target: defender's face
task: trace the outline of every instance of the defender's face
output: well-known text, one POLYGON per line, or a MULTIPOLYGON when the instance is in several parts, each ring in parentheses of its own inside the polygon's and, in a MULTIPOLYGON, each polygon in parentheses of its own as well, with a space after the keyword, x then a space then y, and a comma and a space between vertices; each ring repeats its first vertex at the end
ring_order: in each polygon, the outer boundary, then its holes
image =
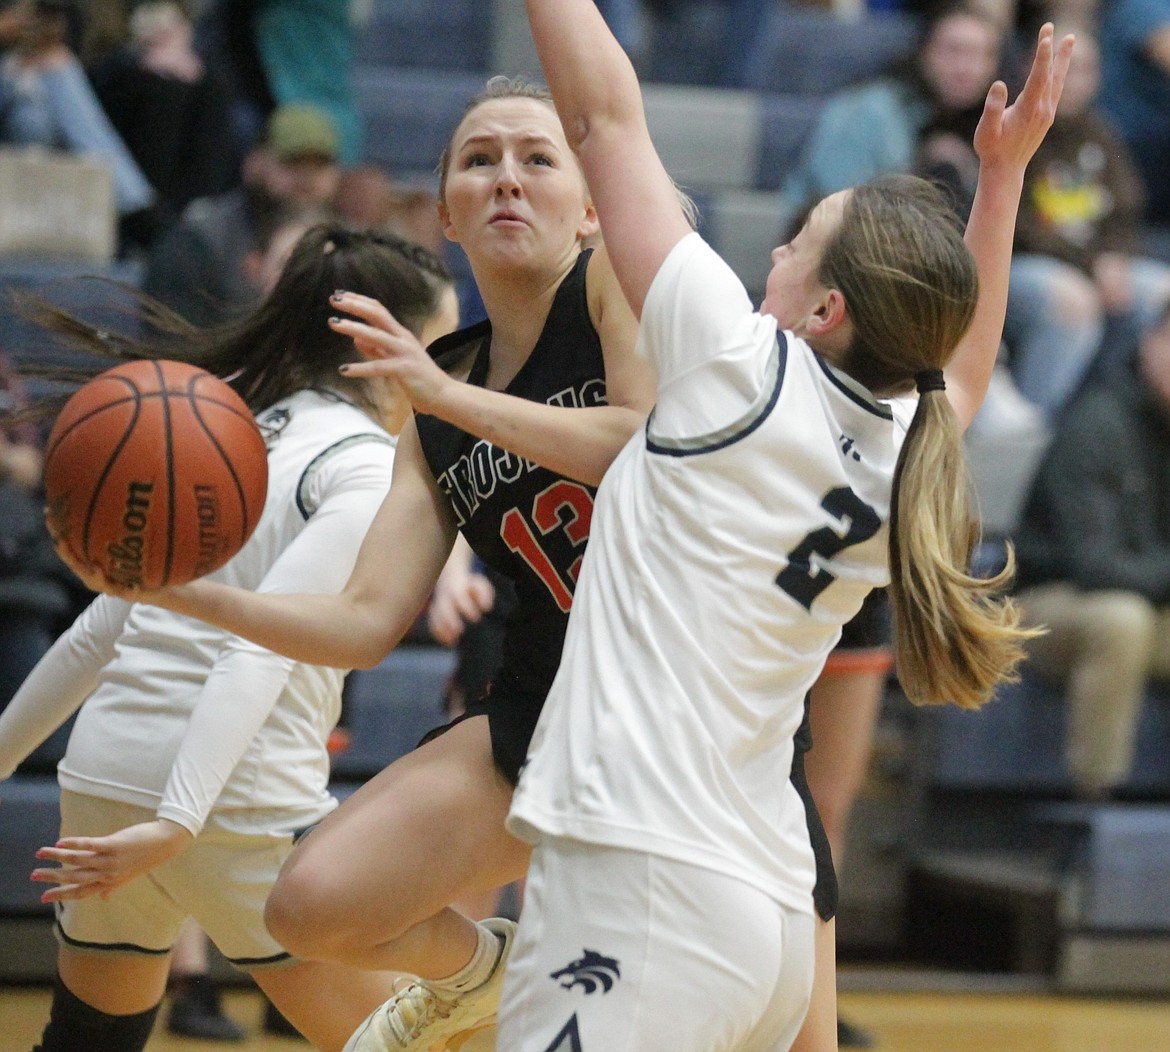
POLYGON ((537 99, 509 98, 486 101, 466 116, 453 138, 450 163, 440 213, 447 237, 462 244, 473 264, 558 265, 575 251, 581 238, 596 230, 596 218, 589 203, 584 179, 553 108, 537 99))
POLYGON ((817 277, 826 245, 840 223, 849 191, 841 191, 826 198, 813 209, 803 227, 788 244, 779 246, 772 251, 772 268, 768 277, 761 312, 776 318, 779 328, 791 330, 801 336, 806 335, 806 323, 821 301, 826 290, 817 277))

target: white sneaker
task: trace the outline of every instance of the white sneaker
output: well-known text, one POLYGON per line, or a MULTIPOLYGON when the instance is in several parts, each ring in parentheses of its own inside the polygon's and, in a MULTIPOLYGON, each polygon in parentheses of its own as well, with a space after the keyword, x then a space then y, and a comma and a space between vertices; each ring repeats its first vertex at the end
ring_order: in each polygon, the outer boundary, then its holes
POLYGON ((412 980, 375 1010, 359 1027, 346 1043, 343 1052, 443 1052, 450 1038, 494 1026, 507 959, 510 953, 516 927, 513 921, 493 917, 482 924, 501 939, 503 946, 495 967, 485 983, 452 999, 442 996, 422 980, 412 980))

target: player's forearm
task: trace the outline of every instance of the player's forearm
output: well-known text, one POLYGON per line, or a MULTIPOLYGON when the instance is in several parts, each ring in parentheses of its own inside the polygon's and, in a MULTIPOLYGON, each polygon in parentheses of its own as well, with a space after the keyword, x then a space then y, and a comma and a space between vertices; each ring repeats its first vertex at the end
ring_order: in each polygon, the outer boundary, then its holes
POLYGON ((590 485, 597 485, 617 454, 645 420, 644 413, 625 407, 604 405, 576 408, 547 405, 466 384, 450 384, 442 404, 431 408, 434 413, 463 430, 551 470, 590 485))
POLYGON ((624 123, 641 119, 640 96, 634 71, 629 59, 610 31, 593 0, 525 0, 537 52, 571 146, 579 150, 595 123, 602 120, 624 123))
POLYGON ((257 593, 207 580, 200 580, 150 596, 150 600, 175 612, 207 622, 268 649, 306 663, 349 669, 377 665, 393 646, 375 618, 346 593, 329 595, 257 593))
POLYGON ((1002 337, 1016 219, 1023 182, 1023 167, 990 167, 983 165, 964 239, 975 260, 979 277, 979 297, 971 325, 957 349, 947 370, 948 378, 955 381, 965 394, 965 404, 956 406, 962 427, 969 425, 985 396, 1002 337))

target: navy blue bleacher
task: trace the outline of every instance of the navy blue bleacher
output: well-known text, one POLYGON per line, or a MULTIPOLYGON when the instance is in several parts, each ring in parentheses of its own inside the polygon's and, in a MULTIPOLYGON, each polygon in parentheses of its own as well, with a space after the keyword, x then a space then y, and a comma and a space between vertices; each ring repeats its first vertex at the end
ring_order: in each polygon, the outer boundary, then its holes
POLYGON ((375 0, 370 19, 360 30, 356 58, 360 64, 459 71, 486 71, 489 65, 494 4, 487 0, 443 0, 442 4, 430 0, 375 0))
POLYGON ((18 774, 0 784, 0 916, 30 917, 49 917, 52 909, 39 901, 45 887, 29 881, 29 875, 36 866, 35 851, 41 847, 55 843, 59 833, 58 787, 55 774, 31 775, 18 774))
POLYGON ((759 151, 757 155, 753 188, 766 191, 779 190, 798 161, 805 142, 824 104, 823 96, 773 93, 761 96, 759 151))
MULTIPOLYGON (((1005 792, 1050 796, 1071 796, 1073 787, 1065 766, 1063 750, 1067 707, 1059 688, 1026 671, 1020 682, 1003 686, 992 701, 976 712, 949 706, 918 710, 921 731, 917 758, 919 779, 933 789, 979 792, 1005 792)), ((1120 789, 1124 794, 1170 801, 1170 686, 1155 683, 1147 691, 1138 726, 1136 753, 1131 773, 1120 789)))
POLYGON ((909 937, 920 952, 955 959, 958 945, 987 938, 995 929, 1014 946, 1013 959, 1019 970, 1047 972, 1060 990, 1091 992, 1164 993, 1170 988, 1170 749, 1170 684, 1154 684, 1146 691, 1131 774, 1118 789, 1118 801, 1078 801, 1064 762, 1065 703, 1060 690, 1024 670, 1022 681, 1002 687, 992 701, 975 713, 949 706, 914 710, 912 796, 915 814, 906 829, 907 915, 930 919, 914 925, 909 937))
POLYGON ((447 721, 444 705, 446 686, 456 663, 456 652, 443 647, 403 643, 373 669, 351 671, 346 692, 346 725, 350 738, 350 746, 332 758, 331 782, 341 783, 365 780, 415 748, 424 734, 447 721))
POLYGON ((469 100, 481 91, 487 79, 482 74, 364 65, 355 70, 354 83, 356 102, 363 121, 366 160, 384 166, 400 180, 437 183, 437 167, 439 159, 469 100))
POLYGON ((717 0, 694 0, 688 3, 674 4, 651 20, 650 40, 640 65, 640 75, 645 83, 711 86, 720 83, 724 74, 722 66, 725 57, 717 44, 723 40, 728 5, 717 0))
POLYGON ((789 7, 778 3, 771 10, 747 58, 743 87, 762 92, 816 95, 823 96, 888 72, 894 65, 912 53, 918 39, 919 21, 915 15, 892 11, 874 11, 857 20, 844 19, 827 10, 789 7))
MULTIPOLYGON (((75 313, 96 325, 133 335, 139 323, 133 310, 131 290, 139 285, 142 269, 136 264, 114 262, 104 265, 87 262, 21 257, 0 257, 0 351, 17 364, 34 363, 58 366, 74 364, 85 357, 56 338, 51 337, 20 316, 11 294, 18 292, 28 293, 75 313)), ((30 397, 37 397, 44 387, 36 381, 25 381, 30 397)))

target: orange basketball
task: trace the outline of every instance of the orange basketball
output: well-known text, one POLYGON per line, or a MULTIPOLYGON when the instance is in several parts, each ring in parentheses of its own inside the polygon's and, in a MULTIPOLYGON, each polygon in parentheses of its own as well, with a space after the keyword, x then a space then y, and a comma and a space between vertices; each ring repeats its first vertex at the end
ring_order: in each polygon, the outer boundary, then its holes
POLYGON ((149 588, 185 583, 221 567, 244 546, 260 518, 266 495, 268 469, 265 442, 247 405, 227 384, 198 367, 170 360, 140 361, 119 365, 90 380, 69 399, 56 420, 48 440, 44 471, 47 512, 51 528, 80 560, 103 568, 107 577, 120 585, 149 588))

